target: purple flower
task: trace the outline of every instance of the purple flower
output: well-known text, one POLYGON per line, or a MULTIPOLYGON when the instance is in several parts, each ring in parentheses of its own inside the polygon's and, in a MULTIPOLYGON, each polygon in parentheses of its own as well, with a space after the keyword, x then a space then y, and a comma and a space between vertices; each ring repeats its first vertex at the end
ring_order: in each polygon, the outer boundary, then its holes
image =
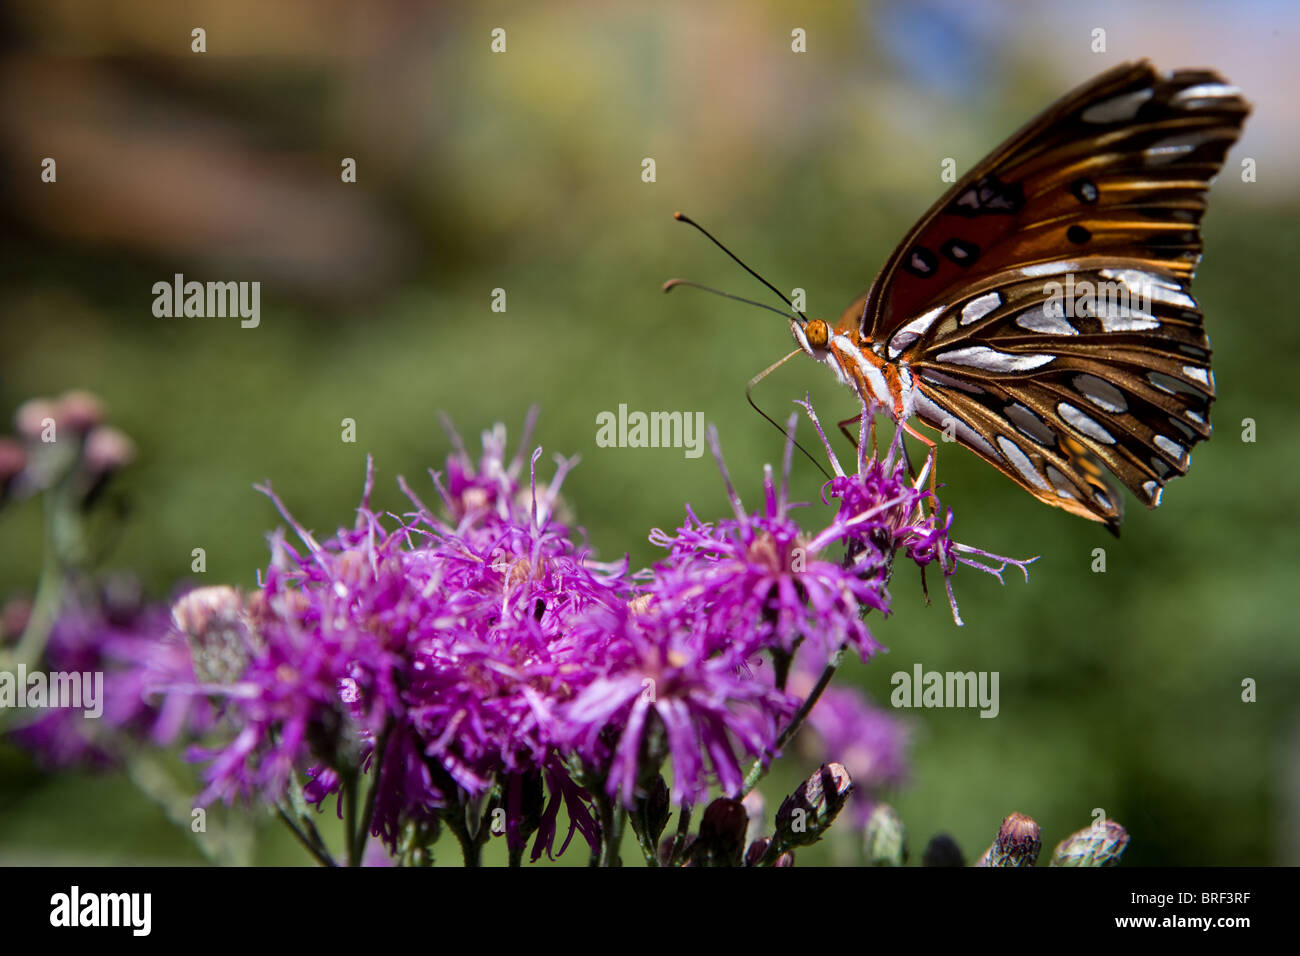
POLYGON ((877 583, 882 590, 892 574, 893 562, 899 551, 922 568, 936 560, 941 568, 955 623, 962 624, 951 582, 959 564, 974 567, 1003 580, 1002 574, 1009 565, 1019 568, 1028 580, 1027 565, 1038 558, 1023 561, 1001 556, 955 542, 949 536, 954 517, 950 509, 943 510, 934 492, 922 490, 931 473, 933 458, 928 458, 914 481, 907 480, 908 463, 903 452, 903 430, 899 428, 884 458, 868 454, 868 426, 874 414, 874 404, 864 401, 857 450, 857 471, 846 475, 808 401, 800 403, 815 425, 835 474, 825 489, 828 497, 839 500, 840 507, 834 522, 811 542, 811 547, 823 547, 832 540, 848 541, 847 561, 858 574, 877 583))
POLYGON ((213 721, 212 709, 202 700, 162 693, 160 689, 175 683, 194 680, 189 651, 184 642, 171 635, 168 605, 144 603, 133 580, 111 579, 100 589, 74 592, 53 624, 39 668, 47 673, 102 674, 101 716, 87 717, 85 707, 51 707, 20 723, 10 732, 13 740, 29 751, 46 767, 61 769, 80 767, 105 769, 118 765, 131 749, 142 745, 167 746, 205 731, 213 721))
MULTIPOLYGON (((952 543, 924 477, 908 480, 897 442, 883 460, 860 451, 857 473, 845 474, 826 442, 834 472, 821 503, 839 502, 819 531, 805 532, 794 519, 788 489, 796 416, 791 416, 780 483, 765 469, 763 508, 748 513, 731 485, 713 430, 708 435, 731 500, 733 516, 707 524, 690 511, 676 534, 651 533, 668 555, 651 570, 630 578, 625 564, 600 564, 561 518, 560 488, 574 461, 558 457, 551 481, 538 482, 539 450, 507 460, 504 427, 483 433, 483 453, 475 461, 457 438, 444 471, 430 473, 441 506, 436 513, 400 478, 413 512, 379 515, 369 505, 374 473, 369 465, 355 524, 319 541, 264 487, 298 541, 279 530, 271 538, 271 561, 252 596, 206 588, 175 609, 196 661, 188 693, 217 699, 233 738, 192 754, 206 762, 201 800, 281 799, 294 772, 305 774, 304 797, 318 806, 343 794, 361 771, 373 780, 373 812, 364 824, 393 852, 409 831, 441 819, 456 827, 491 800, 505 809, 505 836, 514 856, 533 838, 532 858, 555 853, 561 804, 570 820, 559 853, 579 834, 595 849, 601 836, 594 807, 606 795, 632 807, 671 760, 671 803, 699 803, 715 786, 731 797, 743 790, 747 762, 770 762, 806 687, 802 670, 786 690, 790 662, 819 669, 850 647, 864 659, 880 649, 862 620, 869 611, 889 612, 889 575, 899 553, 923 566, 937 561, 948 578, 962 562, 999 574, 1008 562, 952 543), (971 554, 1004 561, 1001 568, 983 566, 971 554)), ((868 792, 902 778, 905 737, 897 724, 850 691, 829 691, 811 712, 814 730, 868 792)))
MULTIPOLYGON (((575 624, 593 609, 619 607, 627 599, 623 565, 597 565, 555 518, 560 485, 572 462, 561 460, 551 483, 540 488, 533 470, 526 490, 517 487, 523 459, 504 462, 504 432, 500 429, 484 434, 484 454, 475 468, 459 443, 444 476, 432 475, 447 512, 439 518, 402 482, 416 510, 404 518, 377 516, 368 505, 374 474, 369 470, 355 526, 319 543, 265 487, 302 544, 296 548, 280 533, 272 537, 272 560, 259 589, 240 609, 244 630, 236 672, 227 681, 194 686, 194 693, 218 693, 239 733, 223 747, 193 753, 208 762, 201 799, 280 798, 294 769, 308 773, 307 799, 318 804, 340 791, 344 767, 378 768, 379 780, 370 828, 394 848, 407 822, 426 822, 441 812, 508 784, 513 775, 544 773, 553 801, 532 823, 538 834, 534 855, 551 849, 557 798, 568 806, 571 827, 590 839, 596 830, 584 797, 556 758, 556 713, 605 666, 601 640, 577 640, 575 624)), ((507 821, 513 847, 522 832, 513 816, 507 821)))
POLYGON ((666 756, 672 758, 673 776, 670 798, 675 805, 700 801, 714 778, 727 795, 739 794, 744 778, 739 757, 769 759, 784 718, 794 710, 794 703, 784 694, 743 670, 734 654, 714 654, 694 630, 699 620, 680 616, 673 608, 651 603, 641 612, 628 608, 587 620, 585 627, 616 638, 610 649, 616 661, 605 676, 596 679, 564 710, 563 719, 569 727, 568 742, 588 763, 604 771, 607 792, 631 806, 666 756))
POLYGON ((864 660, 879 648, 861 619, 868 610, 888 611, 887 597, 882 582, 844 563, 842 545, 847 533, 838 523, 819 535, 805 534, 789 513, 798 506, 787 499, 795 419, 791 416, 780 487, 776 486, 770 466, 765 468, 763 510, 747 514, 727 474, 713 429, 708 437, 725 481, 735 517, 708 524, 700 521, 688 506, 686 523, 672 536, 655 528, 649 540, 669 550, 669 558, 657 566, 647 590, 659 604, 684 609, 695 607, 704 654, 722 651, 741 661, 767 649, 791 654, 803 642, 816 646, 827 660, 843 646, 852 647, 864 660))

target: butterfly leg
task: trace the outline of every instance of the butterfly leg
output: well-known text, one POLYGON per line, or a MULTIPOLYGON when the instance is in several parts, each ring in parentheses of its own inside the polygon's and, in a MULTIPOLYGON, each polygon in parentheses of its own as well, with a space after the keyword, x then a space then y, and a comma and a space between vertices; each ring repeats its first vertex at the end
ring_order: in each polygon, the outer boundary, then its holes
MULTIPOLYGON (((847 427, 851 424, 857 424, 860 426, 861 416, 853 416, 837 423, 838 427, 841 432, 849 441, 856 450, 858 443, 859 434, 852 431, 847 427)), ((869 429, 872 453, 875 456, 877 447, 875 422, 874 418, 869 429)))
MULTIPOLYGON (((913 428, 904 420, 901 425, 905 432, 925 444, 929 448, 927 453, 929 469, 929 491, 932 497, 932 502, 937 502, 937 443, 933 441, 913 428)), ((915 477, 915 472, 911 466, 910 460, 907 456, 906 446, 904 444, 903 453, 908 465, 909 474, 915 477)))

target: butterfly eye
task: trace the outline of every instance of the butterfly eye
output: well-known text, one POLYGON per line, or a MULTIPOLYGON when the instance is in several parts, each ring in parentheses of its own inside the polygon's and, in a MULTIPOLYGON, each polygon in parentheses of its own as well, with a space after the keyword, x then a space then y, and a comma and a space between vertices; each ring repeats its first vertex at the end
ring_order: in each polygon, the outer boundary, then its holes
POLYGON ((823 320, 813 319, 806 324, 803 331, 806 339, 811 347, 818 350, 826 348, 829 338, 829 330, 827 325, 823 320))

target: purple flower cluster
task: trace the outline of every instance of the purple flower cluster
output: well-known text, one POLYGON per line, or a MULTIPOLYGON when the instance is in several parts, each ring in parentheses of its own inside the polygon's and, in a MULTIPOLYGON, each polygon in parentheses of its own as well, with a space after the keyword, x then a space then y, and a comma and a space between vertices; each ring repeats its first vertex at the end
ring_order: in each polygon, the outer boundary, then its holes
MULTIPOLYGON (((136 582, 118 577, 89 593, 70 596, 51 628, 42 659, 35 667, 47 674, 102 675, 101 715, 90 717, 82 706, 52 707, 25 715, 10 732, 11 739, 49 769, 107 769, 119 765, 132 746, 168 746, 206 731, 213 724, 213 711, 204 700, 166 693, 173 686, 194 681, 190 653, 184 642, 171 634, 168 605, 142 602, 136 582)), ((23 629, 31 606, 19 598, 6 606, 4 630, 12 640, 23 629)))
MULTIPOLYGON (((630 576, 625 565, 598 564, 561 519, 560 487, 574 462, 560 457, 550 482, 540 483, 535 469, 541 450, 507 459, 503 426, 485 434, 477 462, 458 441, 443 473, 430 473, 441 504, 435 512, 400 479, 413 511, 381 515, 371 509, 372 469, 353 525, 322 541, 296 522, 269 487, 264 488, 297 536, 272 535, 272 558, 256 592, 244 598, 230 589, 204 589, 176 608, 176 619, 193 646, 197 675, 190 692, 217 698, 234 735, 225 745, 193 752, 207 763, 200 802, 259 797, 277 803, 302 771, 307 799, 318 804, 337 793, 341 804, 362 771, 376 782, 363 824, 395 851, 412 827, 464 819, 473 808, 501 807, 512 853, 536 832, 531 858, 553 853, 561 804, 571 824, 560 853, 578 832, 595 848, 611 800, 633 809, 671 761, 671 803, 696 804, 715 786, 731 797, 745 789, 744 763, 774 758, 806 688, 786 687, 794 655, 820 669, 849 648, 865 660, 879 648, 862 619, 871 610, 888 613, 888 578, 897 553, 923 565, 937 560, 948 577, 959 562, 979 565, 947 537, 951 521, 892 451, 883 460, 860 453, 856 474, 845 474, 831 453, 835 475, 825 489, 839 510, 821 531, 807 534, 793 519, 788 484, 796 418, 792 416, 781 480, 766 469, 761 509, 748 512, 730 483, 713 431, 709 439, 730 494, 733 516, 708 524, 691 512, 675 534, 655 530, 650 539, 668 552, 655 568, 630 576)), ((886 785, 901 777, 902 743, 896 729, 879 721, 867 741, 866 776, 886 785)), ((832 695, 814 708, 812 720, 830 746, 833 726, 854 734, 878 714, 851 714, 848 700, 832 695)))

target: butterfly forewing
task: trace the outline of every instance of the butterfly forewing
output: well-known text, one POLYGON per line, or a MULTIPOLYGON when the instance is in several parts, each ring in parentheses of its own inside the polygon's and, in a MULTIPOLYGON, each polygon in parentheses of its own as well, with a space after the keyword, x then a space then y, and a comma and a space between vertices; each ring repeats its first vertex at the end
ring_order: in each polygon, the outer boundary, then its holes
POLYGON ((1214 396, 1209 347, 1189 285, 1201 253, 1200 223, 1207 189, 1239 132, 1249 106, 1219 76, 1202 70, 1161 74, 1145 62, 1116 67, 1063 99, 987 157, 926 214, 893 255, 870 291, 847 310, 843 322, 856 321, 877 355, 912 368, 921 419, 944 428, 1041 500, 1117 527, 1123 505, 1102 471, 1109 469, 1149 507, 1157 505, 1165 481, 1186 471, 1192 446, 1209 435, 1209 406, 1214 396))

